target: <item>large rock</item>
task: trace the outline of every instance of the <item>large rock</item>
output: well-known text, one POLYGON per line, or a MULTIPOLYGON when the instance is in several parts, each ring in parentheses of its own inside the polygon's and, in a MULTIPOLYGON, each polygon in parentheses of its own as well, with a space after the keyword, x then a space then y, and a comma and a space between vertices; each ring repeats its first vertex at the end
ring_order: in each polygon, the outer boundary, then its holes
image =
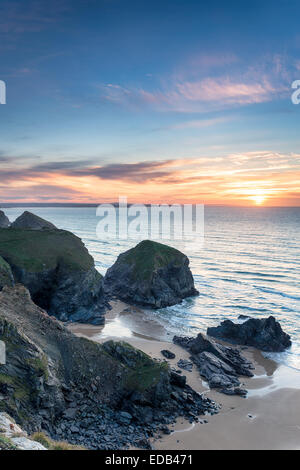
POLYGON ((0 256, 0 290, 5 286, 7 285, 10 286, 14 285, 14 280, 12 272, 10 267, 8 263, 0 256))
POLYGON ((7 413, 2 412, 0 415, 0 450, 47 450, 43 445, 29 438, 26 432, 17 425, 14 419, 10 417, 7 413))
POLYGON ((162 425, 172 422, 180 415, 188 418, 216 410, 216 405, 184 384, 175 384, 167 363, 157 361, 126 343, 110 341, 101 345, 84 338, 75 336, 53 317, 49 316, 32 302, 29 293, 24 286, 18 285, 13 288, 5 287, 0 294, 0 340, 6 343, 6 364, 0 366, 0 415, 4 412, 13 417, 19 425, 29 433, 42 430, 55 438, 97 449, 119 448, 129 445, 137 446, 141 437, 149 436, 162 425))
POLYGON ((10 222, 8 218, 2 210, 0 210, 0 228, 8 228, 10 226, 10 222))
POLYGON ((0 228, 0 255, 9 265, 16 282, 22 283, 28 288, 35 303, 46 310, 50 314, 64 321, 90 322, 96 324, 104 323, 104 313, 107 305, 104 299, 103 288, 103 278, 95 268, 93 259, 80 239, 71 233, 63 230, 36 230, 11 228, 9 230, 0 228))
POLYGON ((17 218, 11 225, 12 228, 20 229, 41 230, 54 230, 56 229, 55 225, 54 225, 48 221, 47 221, 40 217, 27 211, 25 211, 22 215, 17 218))
POLYGON ((224 393, 229 394, 245 395, 245 391, 239 388, 240 384, 238 377, 239 375, 250 377, 254 376, 251 371, 254 367, 247 359, 242 356, 238 350, 217 343, 209 340, 200 333, 196 338, 174 336, 173 342, 179 345, 191 353, 191 358, 197 367, 200 374, 208 383, 211 388, 216 388, 224 393))
POLYGON ((283 331, 280 325, 273 316, 263 319, 251 318, 243 323, 237 324, 229 320, 225 320, 217 327, 212 327, 207 329, 207 335, 224 340, 231 343, 236 344, 251 346, 266 352, 279 352, 283 351, 291 346, 290 336, 283 331))
POLYGON ((160 308, 177 304, 187 297, 197 295, 198 293, 194 286, 194 282, 192 274, 189 268, 189 260, 184 254, 177 250, 166 245, 152 241, 146 240, 140 243, 134 248, 120 255, 115 263, 107 272, 105 279, 105 287, 109 293, 126 302, 153 308, 160 308))

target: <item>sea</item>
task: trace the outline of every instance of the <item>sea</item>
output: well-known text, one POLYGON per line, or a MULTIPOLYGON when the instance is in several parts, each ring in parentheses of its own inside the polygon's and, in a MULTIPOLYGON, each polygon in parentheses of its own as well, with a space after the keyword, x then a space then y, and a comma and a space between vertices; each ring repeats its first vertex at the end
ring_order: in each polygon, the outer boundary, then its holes
MULTIPOLYGON (((204 206, 204 237, 195 235, 192 239, 170 239, 156 240, 176 248, 188 255, 199 296, 186 299, 179 305, 154 311, 148 311, 148 315, 155 315, 158 321, 162 322, 170 333, 194 336, 199 332, 206 332, 207 327, 218 325, 224 318, 236 321, 241 314, 257 318, 273 315, 281 324, 283 329, 290 334, 293 344, 291 349, 283 353, 279 353, 268 355, 278 362, 300 370, 300 208, 204 206)), ((118 239, 114 236, 99 237, 95 231, 100 220, 96 213, 96 207, 29 207, 5 208, 5 212, 11 221, 17 217, 26 209, 52 222, 59 228, 71 231, 81 238, 95 260, 96 267, 102 275, 116 260, 119 254, 135 246, 138 242, 135 237, 122 237, 118 239)))

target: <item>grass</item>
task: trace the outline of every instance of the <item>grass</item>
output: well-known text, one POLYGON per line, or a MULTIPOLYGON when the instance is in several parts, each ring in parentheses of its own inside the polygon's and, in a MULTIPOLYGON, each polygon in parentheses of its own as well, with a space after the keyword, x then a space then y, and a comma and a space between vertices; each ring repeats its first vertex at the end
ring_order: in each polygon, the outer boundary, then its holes
POLYGON ((126 367, 126 372, 124 375, 124 386, 128 389, 143 392, 159 383, 163 374, 168 371, 168 364, 165 362, 158 362, 153 359, 142 351, 125 342, 120 342, 108 341, 102 345, 106 352, 119 361, 126 367))
POLYGON ((11 286, 13 283, 13 275, 10 267, 8 263, 0 256, 0 286, 9 285, 11 286))
POLYGON ((133 279, 149 279, 153 273, 158 269, 166 266, 171 263, 180 265, 182 262, 183 254, 179 251, 166 245, 156 242, 148 240, 144 240, 135 247, 122 255, 122 262, 133 265, 134 267, 132 274, 133 279))
POLYGON ((31 436, 29 437, 33 440, 40 443, 41 444, 49 450, 59 450, 63 451, 70 450, 85 450, 87 449, 82 446, 80 446, 72 445, 64 441, 57 441, 53 440, 44 433, 42 432, 36 432, 31 436))
POLYGON ((17 448, 10 439, 5 436, 0 434, 0 450, 16 450, 17 448))
POLYGON ((0 229, 0 254, 9 264, 25 269, 30 272, 38 272, 46 270, 55 269, 59 264, 72 271, 84 271, 88 270, 94 266, 94 262, 81 240, 72 233, 62 230, 55 230, 41 231, 17 229, 0 229))
POLYGON ((47 356, 43 353, 42 357, 30 358, 26 360, 26 363, 31 367, 35 369, 37 376, 43 376, 46 381, 49 377, 47 356))

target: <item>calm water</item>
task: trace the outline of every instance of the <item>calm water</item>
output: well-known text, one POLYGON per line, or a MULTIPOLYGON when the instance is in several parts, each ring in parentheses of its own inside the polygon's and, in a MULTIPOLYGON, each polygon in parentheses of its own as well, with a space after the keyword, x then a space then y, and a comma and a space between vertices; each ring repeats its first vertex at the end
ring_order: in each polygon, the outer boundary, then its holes
MULTIPOLYGON (((204 245, 179 241, 164 241, 185 253, 190 259, 190 264, 200 296, 192 299, 188 299, 179 305, 153 312, 167 327, 171 332, 176 333, 196 335, 199 331, 205 331, 208 326, 216 325, 225 318, 236 319, 239 314, 247 314, 258 318, 272 314, 280 321, 284 329, 292 336, 293 344, 291 351, 275 355, 276 359, 300 370, 300 267, 299 263, 300 243, 300 208, 257 208, 205 207, 205 236, 204 245)), ((95 208, 31 208, 25 208, 52 222, 60 228, 69 230, 81 237, 95 260, 97 269, 103 274, 114 262, 119 254, 135 245, 137 240, 98 240, 96 236, 96 227, 98 220, 95 208)), ((12 208, 4 210, 12 221, 26 209, 12 208)))

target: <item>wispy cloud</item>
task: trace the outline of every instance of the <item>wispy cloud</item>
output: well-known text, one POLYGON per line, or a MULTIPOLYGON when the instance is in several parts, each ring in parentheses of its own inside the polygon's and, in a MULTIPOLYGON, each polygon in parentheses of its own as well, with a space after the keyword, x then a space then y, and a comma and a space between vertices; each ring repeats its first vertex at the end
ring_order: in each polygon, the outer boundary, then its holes
POLYGON ((287 69, 286 58, 278 55, 262 59, 255 64, 246 66, 242 64, 231 70, 223 66, 239 60, 234 56, 229 54, 228 56, 201 56, 197 59, 193 59, 193 67, 189 62, 187 69, 182 68, 162 79, 159 87, 150 89, 143 86, 132 86, 113 83, 98 85, 102 99, 111 103, 122 105, 135 109, 140 109, 147 106, 157 111, 168 111, 192 113, 199 113, 267 102, 284 96, 288 93, 290 86, 290 75, 287 69), (216 75, 210 73, 212 68, 219 66, 223 72, 216 75))

